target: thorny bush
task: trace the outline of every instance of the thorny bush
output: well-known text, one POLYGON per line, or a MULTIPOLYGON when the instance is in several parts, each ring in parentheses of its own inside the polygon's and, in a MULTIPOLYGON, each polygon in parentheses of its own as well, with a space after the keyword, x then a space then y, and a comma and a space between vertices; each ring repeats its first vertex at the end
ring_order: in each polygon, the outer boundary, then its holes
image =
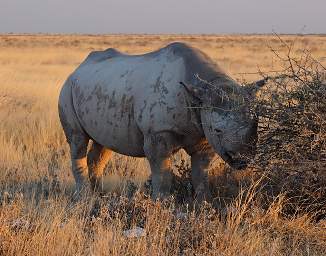
POLYGON ((298 59, 291 57, 291 46, 287 45, 289 51, 285 57, 276 54, 284 64, 284 70, 270 78, 270 82, 261 91, 252 107, 254 112, 259 118, 257 153, 254 163, 254 168, 259 176, 266 175, 267 179, 266 186, 269 195, 274 195, 286 192, 288 200, 287 213, 304 212, 314 213, 318 218, 325 217, 326 211, 326 84, 325 73, 326 69, 307 52, 303 52, 302 56, 298 59))

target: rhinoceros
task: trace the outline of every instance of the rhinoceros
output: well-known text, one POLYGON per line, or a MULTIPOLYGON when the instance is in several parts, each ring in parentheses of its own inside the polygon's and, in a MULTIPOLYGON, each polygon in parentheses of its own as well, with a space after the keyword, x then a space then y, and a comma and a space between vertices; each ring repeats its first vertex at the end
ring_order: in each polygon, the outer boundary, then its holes
POLYGON ((239 84, 229 76, 203 52, 186 44, 177 42, 155 51, 140 55, 128 55, 111 48, 103 51, 91 52, 82 64, 68 77, 61 90, 58 107, 60 120, 70 149, 72 168, 77 191, 89 186, 89 181, 93 189, 100 187, 100 181, 105 167, 111 156, 112 151, 129 156, 147 158, 150 164, 152 179, 152 197, 157 198, 169 195, 173 175, 171 171, 171 156, 182 148, 191 156, 191 175, 197 198, 208 200, 210 196, 208 185, 207 171, 211 168, 214 161, 220 157, 233 168, 240 169, 246 167, 246 161, 240 157, 245 152, 254 152, 257 135, 257 119, 248 112, 248 103, 252 98, 257 86, 246 87, 239 84), (94 141, 88 153, 87 151, 89 140, 94 141))

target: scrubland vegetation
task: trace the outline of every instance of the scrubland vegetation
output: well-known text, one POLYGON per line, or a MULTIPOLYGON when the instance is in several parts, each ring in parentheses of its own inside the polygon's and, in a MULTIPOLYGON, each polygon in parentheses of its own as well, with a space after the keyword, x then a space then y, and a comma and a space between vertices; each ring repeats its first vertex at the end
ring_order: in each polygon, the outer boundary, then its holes
POLYGON ((326 36, 261 36, 257 35, 247 36, 131 35, 90 36, 66 35, 1 35, 0 40, 0 255, 326 255, 326 84, 325 80, 326 52, 326 36), (70 168, 69 149, 58 119, 57 100, 60 88, 67 77, 87 55, 91 51, 113 47, 130 54, 149 52, 173 41, 183 41, 201 49, 237 80, 249 83, 264 76, 275 77, 261 93, 257 102, 253 102, 252 109, 260 118, 258 153, 248 170, 235 172, 222 164, 217 167, 217 172, 225 167, 225 175, 218 179, 211 173, 211 188, 215 195, 214 204, 192 205, 187 156, 181 152, 176 156, 174 169, 182 176, 175 184, 176 195, 162 202, 153 202, 148 196, 148 183, 143 185, 150 175, 146 160, 115 155, 113 161, 109 164, 104 178, 105 196, 86 195, 78 202, 74 201, 72 195, 74 183, 70 168), (136 228, 142 228, 138 237, 128 237, 124 231, 136 228))

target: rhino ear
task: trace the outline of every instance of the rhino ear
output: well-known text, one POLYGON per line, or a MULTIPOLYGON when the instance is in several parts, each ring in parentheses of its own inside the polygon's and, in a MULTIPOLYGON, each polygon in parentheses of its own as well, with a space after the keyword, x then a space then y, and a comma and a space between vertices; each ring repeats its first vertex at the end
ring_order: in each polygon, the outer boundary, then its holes
POLYGON ((259 80, 248 85, 246 87, 247 90, 251 96, 255 97, 255 96, 258 90, 259 91, 265 84, 266 86, 266 84, 270 78, 268 77, 265 78, 261 80, 259 80))
POLYGON ((202 102, 204 101, 206 94, 207 96, 208 90, 202 87, 194 86, 191 84, 185 84, 184 82, 180 82, 181 85, 184 86, 188 93, 202 102))

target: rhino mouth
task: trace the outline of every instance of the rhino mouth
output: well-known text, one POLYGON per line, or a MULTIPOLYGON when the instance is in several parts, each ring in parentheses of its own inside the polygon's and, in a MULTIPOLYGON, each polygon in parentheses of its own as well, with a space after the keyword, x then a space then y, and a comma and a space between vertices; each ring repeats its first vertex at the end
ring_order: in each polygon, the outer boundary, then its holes
POLYGON ((247 161, 231 151, 224 151, 223 153, 223 157, 226 162, 233 168, 238 169, 236 170, 241 170, 247 168, 248 164, 247 161))

